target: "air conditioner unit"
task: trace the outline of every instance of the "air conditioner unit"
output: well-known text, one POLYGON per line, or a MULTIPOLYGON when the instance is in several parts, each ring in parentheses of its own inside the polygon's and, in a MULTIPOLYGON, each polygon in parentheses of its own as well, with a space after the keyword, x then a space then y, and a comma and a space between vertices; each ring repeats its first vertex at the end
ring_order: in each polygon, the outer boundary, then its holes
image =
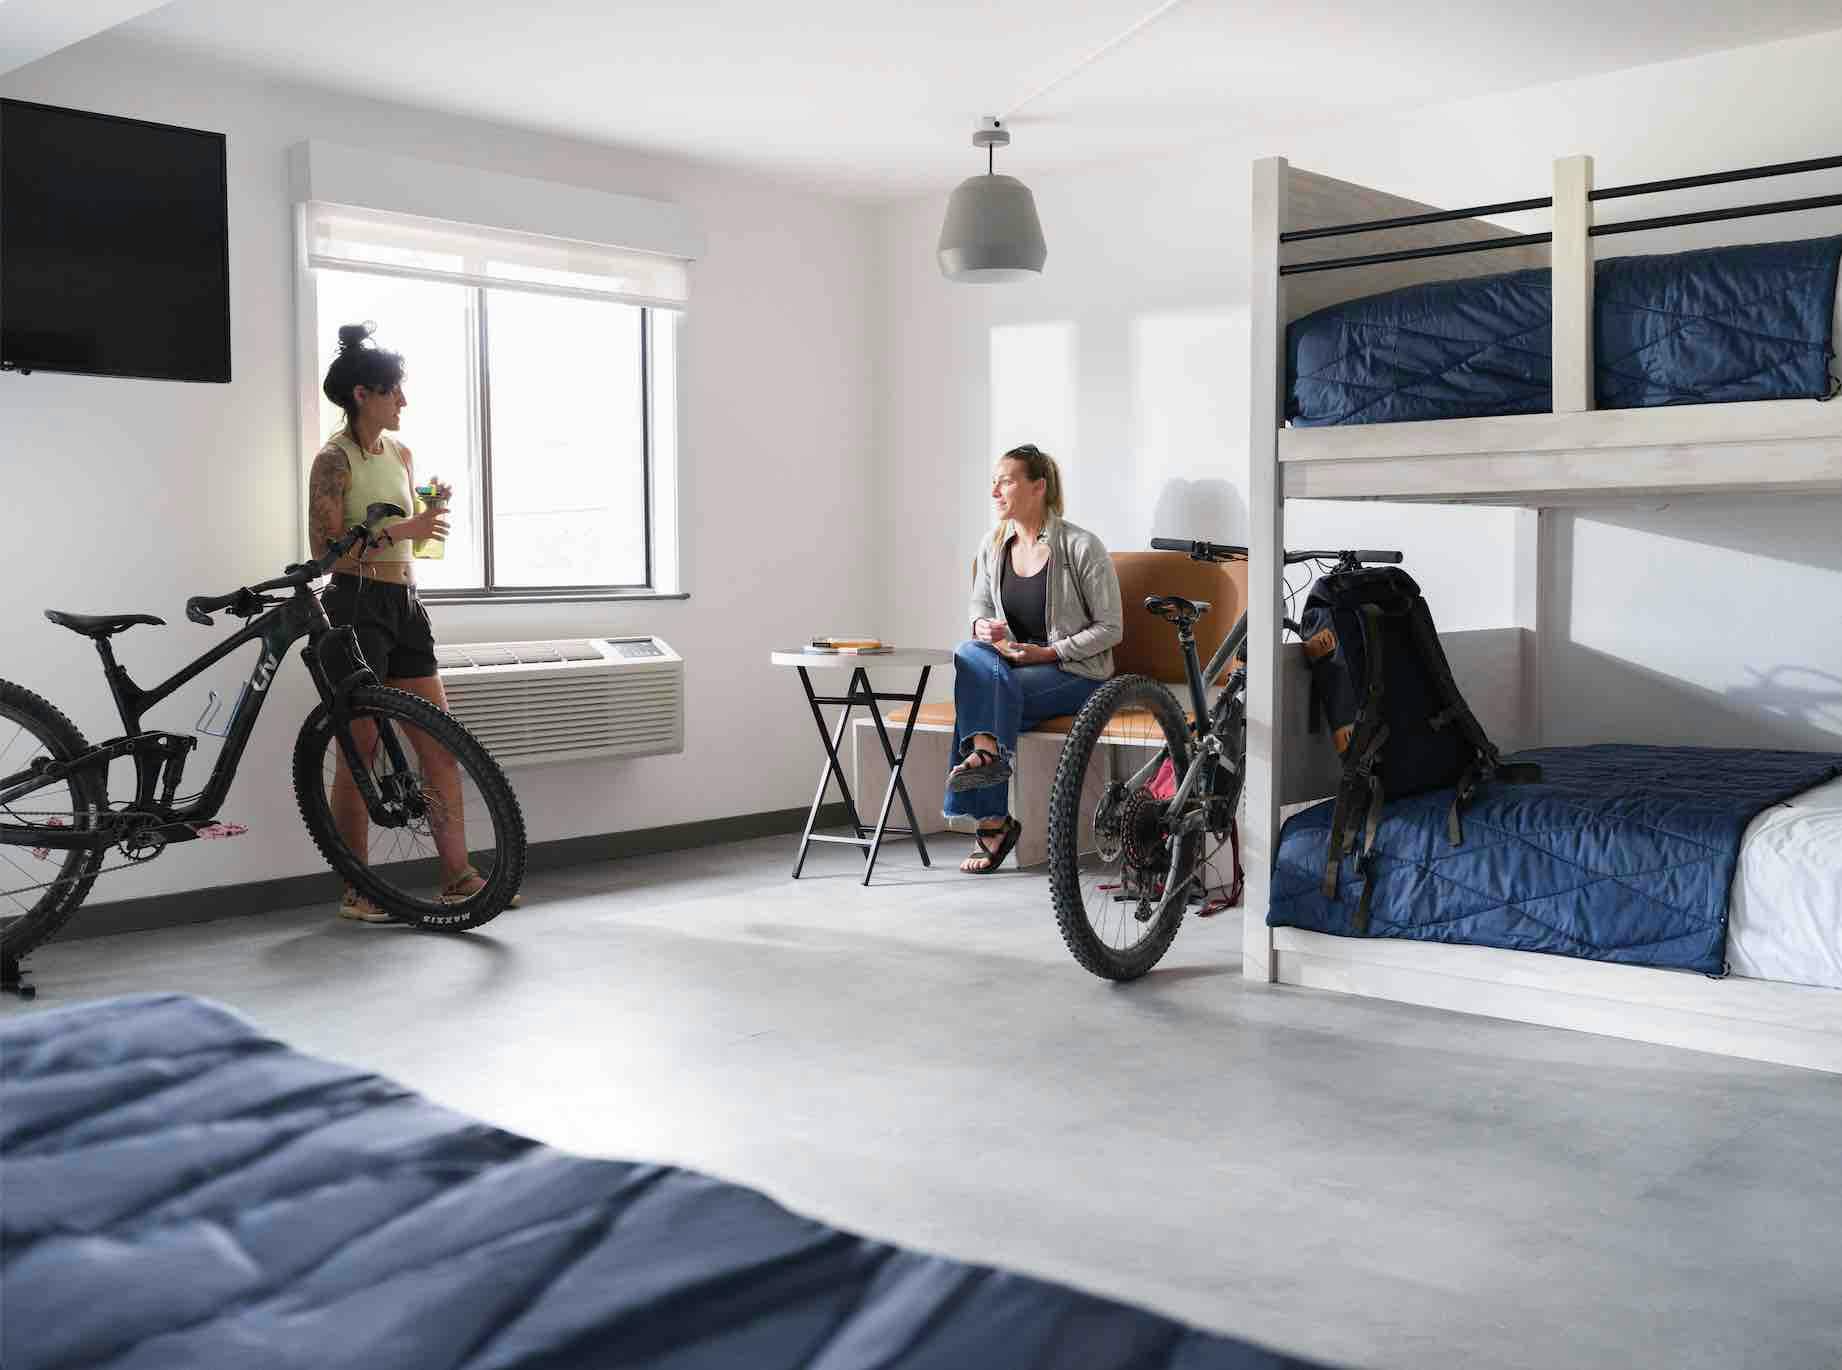
POLYGON ((656 636, 443 645, 437 648, 438 668, 452 711, 504 766, 605 757, 640 756, 683 752, 683 659, 656 636))

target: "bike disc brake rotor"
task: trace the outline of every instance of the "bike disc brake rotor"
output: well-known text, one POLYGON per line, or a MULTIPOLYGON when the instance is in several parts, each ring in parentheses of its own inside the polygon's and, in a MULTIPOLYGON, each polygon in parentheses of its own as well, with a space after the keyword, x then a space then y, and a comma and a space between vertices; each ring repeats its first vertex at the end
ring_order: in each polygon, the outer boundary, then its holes
POLYGON ((1124 850, 1123 811, 1128 793, 1124 785, 1114 781, 1106 786, 1092 813, 1092 830, 1096 854, 1105 864, 1110 865, 1120 860, 1124 850))

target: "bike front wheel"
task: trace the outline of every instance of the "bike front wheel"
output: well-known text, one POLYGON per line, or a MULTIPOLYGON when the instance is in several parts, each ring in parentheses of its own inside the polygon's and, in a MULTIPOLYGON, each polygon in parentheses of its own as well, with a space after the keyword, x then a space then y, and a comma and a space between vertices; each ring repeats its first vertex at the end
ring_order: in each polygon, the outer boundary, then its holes
POLYGON ((1189 861, 1173 838, 1167 790, 1157 784, 1159 753, 1169 756, 1177 781, 1188 770, 1190 733, 1187 717, 1171 690, 1146 676, 1122 676, 1107 682, 1082 708, 1063 748, 1050 796, 1048 849, 1052 898, 1063 940, 1077 962, 1096 976, 1125 981, 1147 973, 1164 956, 1181 925, 1186 899, 1179 896, 1161 915, 1157 912, 1169 880, 1187 883, 1189 861))
POLYGON ((527 838, 520 806, 500 767, 459 721, 413 693, 376 686, 353 689, 344 722, 367 783, 361 785, 348 765, 340 725, 323 703, 304 723, 294 751, 296 797, 307 829, 330 866, 353 887, 397 919, 433 931, 462 931, 480 926, 507 908, 523 882, 527 838), (470 866, 483 880, 478 890, 454 897, 442 892, 470 866), (366 806, 365 787, 380 799, 377 812, 366 806))

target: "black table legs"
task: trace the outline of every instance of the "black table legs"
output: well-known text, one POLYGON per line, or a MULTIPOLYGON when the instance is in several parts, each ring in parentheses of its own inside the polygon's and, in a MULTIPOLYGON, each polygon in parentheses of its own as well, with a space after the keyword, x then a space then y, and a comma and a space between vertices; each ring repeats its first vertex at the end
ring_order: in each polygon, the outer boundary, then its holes
POLYGON ((844 696, 820 696, 815 693, 806 666, 797 668, 826 754, 792 874, 796 880, 800 876, 810 845, 818 841, 857 846, 866 852, 862 884, 869 885, 884 836, 892 833, 912 836, 924 865, 932 866, 902 773, 931 668, 923 666, 914 694, 875 692, 862 665, 854 670, 844 696), (874 827, 865 824, 856 805, 839 754, 854 706, 867 707, 891 771, 874 827), (834 778, 841 793, 853 836, 837 836, 813 833, 828 785, 834 778), (877 706, 881 702, 904 702, 911 706, 898 751, 877 706), (888 826, 893 802, 899 794, 909 824, 905 828, 888 826), (828 704, 843 706, 835 728, 828 728, 820 706, 828 704))

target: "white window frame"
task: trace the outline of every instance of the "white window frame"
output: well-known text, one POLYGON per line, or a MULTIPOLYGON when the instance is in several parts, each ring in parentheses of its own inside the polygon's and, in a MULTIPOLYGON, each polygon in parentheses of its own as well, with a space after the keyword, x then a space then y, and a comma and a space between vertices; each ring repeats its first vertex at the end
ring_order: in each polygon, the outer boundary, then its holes
MULTIPOLYGON (((678 208, 668 204, 312 142, 291 150, 296 252, 299 543, 307 545, 306 487, 313 457, 324 441, 320 365, 322 335, 338 321, 321 321, 312 238, 315 204, 346 206, 360 214, 387 216, 412 226, 420 218, 438 233, 494 217, 502 222, 482 233, 526 236, 533 246, 608 243, 677 260, 683 266, 701 253, 701 239, 678 208)), ((647 553, 649 585, 642 589, 499 589, 483 593, 445 592, 438 597, 449 603, 516 603, 688 597, 683 571, 686 560, 679 497, 683 476, 679 435, 686 324, 681 286, 675 299, 653 300, 627 292, 583 291, 514 279, 493 279, 482 282, 496 288, 626 299, 657 313, 662 302, 675 313, 668 358, 661 358, 657 346, 647 347, 646 426, 647 553)))

